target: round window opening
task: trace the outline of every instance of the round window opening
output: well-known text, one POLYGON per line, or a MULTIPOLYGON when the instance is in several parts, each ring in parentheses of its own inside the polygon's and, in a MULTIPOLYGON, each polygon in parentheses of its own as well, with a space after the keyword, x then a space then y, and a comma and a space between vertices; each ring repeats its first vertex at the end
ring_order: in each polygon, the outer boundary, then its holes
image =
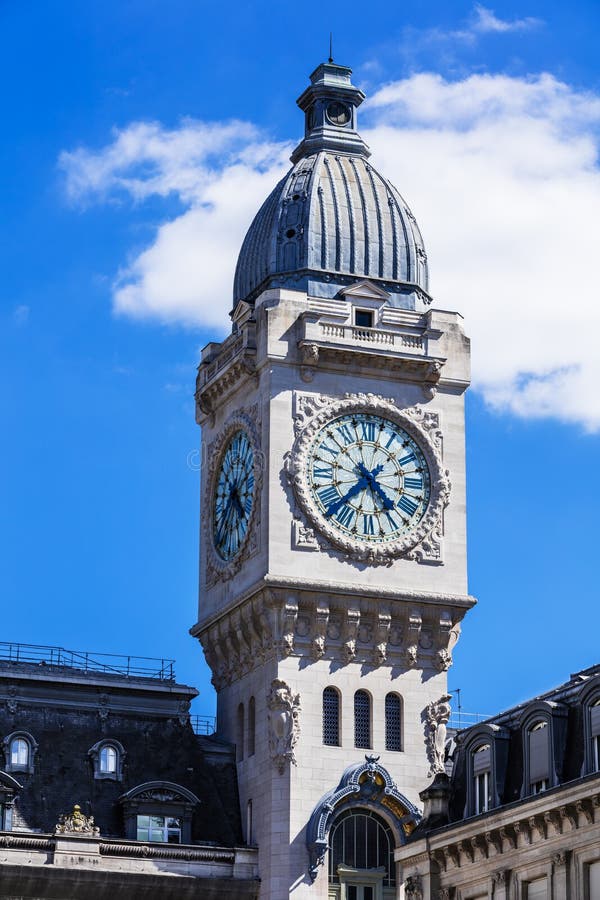
POLYGON ((329 103, 326 109, 327 119, 333 124, 339 126, 347 125, 350 121, 351 115, 349 107, 338 101, 334 101, 329 103))

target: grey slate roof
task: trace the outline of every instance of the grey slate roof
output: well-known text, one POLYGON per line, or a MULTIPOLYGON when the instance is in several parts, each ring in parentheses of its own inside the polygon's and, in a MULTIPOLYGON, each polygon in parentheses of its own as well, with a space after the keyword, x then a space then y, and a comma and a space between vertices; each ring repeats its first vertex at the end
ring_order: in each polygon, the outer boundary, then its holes
POLYGON ((304 271, 314 272, 317 277, 330 273, 412 284, 428 290, 427 262, 422 238, 414 216, 395 187, 360 154, 337 154, 323 150, 301 158, 275 188, 257 213, 242 244, 234 279, 234 305, 241 300, 252 301, 275 275, 279 285, 283 274, 304 271))

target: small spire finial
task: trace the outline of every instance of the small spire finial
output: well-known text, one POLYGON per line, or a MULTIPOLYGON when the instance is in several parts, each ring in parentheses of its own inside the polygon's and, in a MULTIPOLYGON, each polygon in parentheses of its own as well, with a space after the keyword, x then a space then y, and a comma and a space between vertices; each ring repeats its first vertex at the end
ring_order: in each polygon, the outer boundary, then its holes
POLYGON ((329 57, 328 61, 331 65, 334 61, 333 56, 333 45, 332 32, 330 32, 329 51, 329 57))

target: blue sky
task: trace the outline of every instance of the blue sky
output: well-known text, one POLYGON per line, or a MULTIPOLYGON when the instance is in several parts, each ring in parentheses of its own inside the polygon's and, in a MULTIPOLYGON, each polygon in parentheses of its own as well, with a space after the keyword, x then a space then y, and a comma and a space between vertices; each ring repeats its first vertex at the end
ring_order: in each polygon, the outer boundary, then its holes
POLYGON ((598 660, 596 579, 600 439, 598 254, 600 78, 597 55, 600 8, 596 2, 462 3, 386 2, 330 4, 314 23, 307 8, 264 2, 223 6, 189 1, 8 3, 0 5, 4 94, 0 157, 3 180, 0 317, 1 516, 1 639, 178 659, 177 676, 201 689, 196 712, 212 713, 214 700, 199 646, 186 634, 196 615, 199 488, 193 453, 200 439, 193 415, 193 383, 201 345, 224 334, 236 252, 250 218, 284 166, 303 124, 295 103, 315 65, 325 57, 332 28, 336 60, 351 65, 368 98, 361 121, 376 165, 392 179, 414 209, 428 248, 436 306, 461 310, 474 343, 474 384, 467 405, 470 589, 481 601, 466 620, 449 679, 468 711, 491 713, 543 690, 598 660))

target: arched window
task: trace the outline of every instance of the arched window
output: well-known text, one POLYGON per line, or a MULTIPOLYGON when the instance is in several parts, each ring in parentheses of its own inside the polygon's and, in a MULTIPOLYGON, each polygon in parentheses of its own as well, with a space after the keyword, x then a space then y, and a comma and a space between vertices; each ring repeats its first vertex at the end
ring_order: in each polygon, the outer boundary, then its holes
POLYGON ((117 772, 117 752, 114 746, 110 744, 106 744, 101 748, 99 756, 99 769, 101 774, 112 774, 117 772))
POLYGON ((255 705, 255 698, 252 696, 249 701, 248 708, 248 757, 253 756, 255 752, 256 716, 255 705))
POLYGON ((14 738, 10 744, 10 765, 12 769, 24 769, 28 768, 30 759, 30 747, 28 742, 23 738, 14 738))
POLYGON ((94 778, 100 780, 104 779, 117 781, 122 780, 124 763, 126 752, 123 746, 118 740, 112 738, 107 740, 102 740, 96 743, 88 752, 93 764, 94 774, 94 778))
POLYGON ((492 807, 491 784, 491 747, 489 743, 478 745, 472 753, 473 791, 473 808, 472 812, 476 815, 487 811, 492 807))
POLYGON ((385 698, 385 748, 389 751, 402 751, 402 699, 397 693, 388 693, 385 698))
MULTIPOLYGON (((336 818, 330 830, 329 841, 329 883, 338 884, 346 878, 351 879, 350 873, 344 873, 344 869, 363 870, 383 869, 382 877, 383 887, 395 886, 395 874, 394 853, 395 843, 392 831, 385 821, 372 811, 365 809, 349 809, 336 818)), ((377 895, 373 889, 372 897, 377 895)))
POLYGON ((539 794, 550 786, 550 729, 547 720, 542 720, 535 723, 529 728, 527 741, 528 747, 528 773, 529 789, 528 794, 539 794))
POLYGON ((367 691, 363 690, 357 690, 354 696, 354 744, 356 748, 371 749, 371 698, 367 691))
POLYGON ((322 717, 323 744, 331 746, 340 746, 340 697, 336 688, 329 686, 324 689, 322 701, 323 702, 322 717))
POLYGON ((16 731, 3 739, 3 745, 6 771, 24 772, 31 774, 34 770, 34 759, 38 745, 34 738, 28 732, 20 731, 16 731))
POLYGON ((238 707, 237 716, 236 752, 236 758, 238 762, 242 761, 244 758, 244 706, 241 702, 238 707))

